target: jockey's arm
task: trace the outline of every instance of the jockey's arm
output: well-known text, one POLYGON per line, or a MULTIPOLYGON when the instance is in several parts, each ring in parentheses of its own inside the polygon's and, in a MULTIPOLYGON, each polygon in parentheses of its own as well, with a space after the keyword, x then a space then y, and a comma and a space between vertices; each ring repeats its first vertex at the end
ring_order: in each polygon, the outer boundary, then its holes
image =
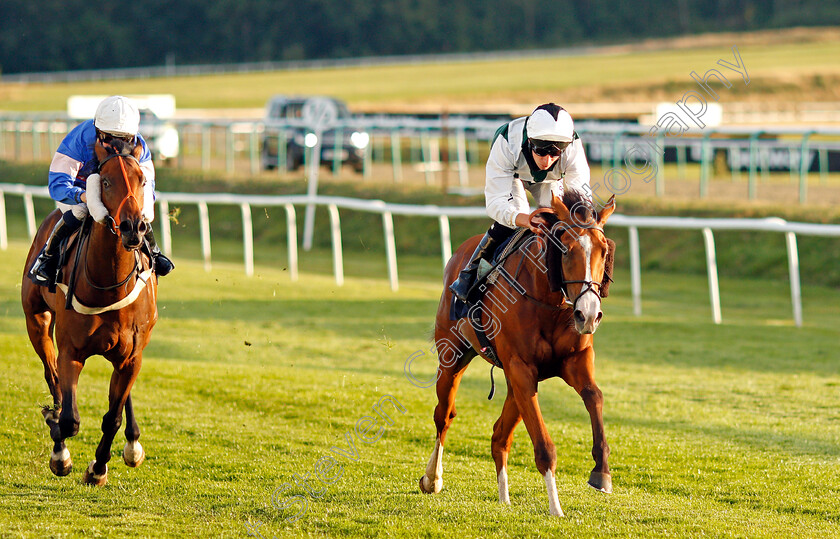
POLYGON ((521 213, 527 215, 529 206, 522 182, 514 177, 515 165, 515 156, 511 155, 502 137, 497 137, 492 147, 486 166, 486 173, 485 196, 487 213, 492 219, 505 226, 512 228, 519 226, 518 217, 521 213))

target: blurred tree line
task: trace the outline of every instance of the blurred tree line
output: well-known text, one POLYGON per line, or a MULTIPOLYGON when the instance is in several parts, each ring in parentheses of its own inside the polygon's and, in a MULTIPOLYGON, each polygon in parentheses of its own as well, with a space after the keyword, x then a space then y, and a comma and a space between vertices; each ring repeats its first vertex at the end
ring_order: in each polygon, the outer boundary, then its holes
POLYGON ((386 55, 420 54, 570 47, 713 31, 746 30, 804 25, 840 25, 840 2, 818 0, 642 0, 631 2, 612 0, 543 1, 533 0, 392 0, 383 2, 334 0, 179 0, 147 0, 143 2, 94 2, 79 0, 0 0, 0 71, 6 73, 162 65, 166 63, 190 64, 293 60, 386 55))

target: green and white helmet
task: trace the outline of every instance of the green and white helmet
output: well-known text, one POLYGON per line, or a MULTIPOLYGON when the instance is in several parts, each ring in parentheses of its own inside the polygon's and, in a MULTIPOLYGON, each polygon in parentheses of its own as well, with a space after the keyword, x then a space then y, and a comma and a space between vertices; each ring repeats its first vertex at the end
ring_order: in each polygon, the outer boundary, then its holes
POLYGON ((574 123, 569 113, 561 107, 553 103, 549 103, 538 106, 533 112, 527 120, 526 129, 528 137, 533 140, 560 142, 572 142, 574 135, 574 123))

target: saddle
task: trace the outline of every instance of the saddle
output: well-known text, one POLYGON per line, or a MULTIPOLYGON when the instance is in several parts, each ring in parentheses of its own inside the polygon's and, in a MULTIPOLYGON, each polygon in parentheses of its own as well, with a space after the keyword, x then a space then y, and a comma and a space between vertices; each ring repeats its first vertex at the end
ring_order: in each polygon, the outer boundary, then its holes
POLYGON ((453 296, 450 312, 450 319, 454 321, 467 316, 471 306, 479 303, 483 296, 482 288, 485 283, 494 283, 498 277, 500 272, 499 268, 509 256, 523 245, 533 233, 528 228, 519 228, 516 232, 499 244, 494 251, 491 262, 482 259, 479 264, 476 278, 469 291, 469 298, 473 300, 470 304, 462 302, 453 296))
POLYGON ((58 250, 56 268, 56 274, 53 280, 49 284, 48 288, 51 294, 56 292, 56 284, 64 278, 64 270, 72 253, 74 247, 78 244, 80 245, 82 240, 90 231, 90 225, 91 219, 87 218, 78 229, 73 232, 59 243, 58 250))

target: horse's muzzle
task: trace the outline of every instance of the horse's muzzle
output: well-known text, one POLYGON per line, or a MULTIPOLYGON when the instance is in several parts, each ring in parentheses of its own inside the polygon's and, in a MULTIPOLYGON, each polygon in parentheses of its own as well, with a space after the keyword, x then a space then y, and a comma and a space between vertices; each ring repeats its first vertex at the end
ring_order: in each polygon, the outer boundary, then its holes
POLYGON ((148 230, 148 226, 143 219, 126 219, 120 223, 119 228, 122 244, 126 250, 134 250, 139 248, 145 235, 148 230))

